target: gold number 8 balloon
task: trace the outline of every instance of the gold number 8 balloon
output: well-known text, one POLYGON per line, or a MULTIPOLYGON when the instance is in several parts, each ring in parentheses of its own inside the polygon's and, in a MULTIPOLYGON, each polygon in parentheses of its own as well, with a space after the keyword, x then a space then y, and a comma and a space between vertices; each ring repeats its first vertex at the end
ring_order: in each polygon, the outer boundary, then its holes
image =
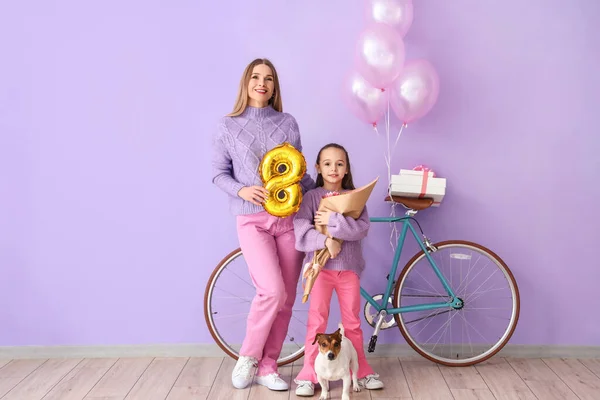
POLYGON ((302 191, 299 183, 306 172, 306 162, 304 156, 298 150, 288 143, 284 143, 275 147, 265 154, 259 167, 259 172, 265 188, 269 191, 269 195, 264 205, 265 210, 272 215, 280 217, 286 217, 291 215, 298 211, 302 200, 302 191))

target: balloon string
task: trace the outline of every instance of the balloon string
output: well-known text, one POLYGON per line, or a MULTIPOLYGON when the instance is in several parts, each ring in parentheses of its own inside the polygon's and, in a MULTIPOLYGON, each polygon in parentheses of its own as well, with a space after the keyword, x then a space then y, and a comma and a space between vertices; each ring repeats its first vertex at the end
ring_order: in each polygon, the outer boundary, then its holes
POLYGON ((402 125, 397 136, 394 146, 394 151, 396 147, 400 137, 404 128, 404 127, 408 126, 406 124, 402 124, 402 125))
MULTIPOLYGON (((395 211, 396 203, 391 200, 392 196, 391 191, 391 171, 392 153, 390 143, 390 104, 389 100, 387 105, 386 122, 386 133, 387 155, 384 152, 384 157, 386 162, 388 175, 388 195, 391 202, 391 206, 390 217, 395 217, 396 215, 395 211)), ((396 225, 394 222, 391 222, 390 245, 392 249, 392 252, 395 252, 395 244, 398 239, 398 233, 396 225), (395 235, 395 241, 393 240, 395 235)), ((395 148, 398 141, 397 137, 394 147, 395 148)))

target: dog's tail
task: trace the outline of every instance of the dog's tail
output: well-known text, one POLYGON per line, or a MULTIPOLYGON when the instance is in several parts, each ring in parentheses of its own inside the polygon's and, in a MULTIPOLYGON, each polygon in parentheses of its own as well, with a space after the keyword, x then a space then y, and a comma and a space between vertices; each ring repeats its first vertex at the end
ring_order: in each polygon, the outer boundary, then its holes
POLYGON ((344 331, 345 333, 343 325, 341 322, 338 325, 338 327, 340 330, 341 335, 344 336, 345 336, 344 331))

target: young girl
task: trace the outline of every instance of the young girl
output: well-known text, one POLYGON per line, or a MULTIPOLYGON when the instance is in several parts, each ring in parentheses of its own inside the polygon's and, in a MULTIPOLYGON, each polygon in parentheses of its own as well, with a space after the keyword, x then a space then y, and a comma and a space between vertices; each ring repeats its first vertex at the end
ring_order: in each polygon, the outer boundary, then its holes
MULTIPOLYGON (((233 112, 222 118, 214 141, 213 172, 213 183, 229 195, 230 211, 236 216, 238 237, 256 292, 247 321, 246 335, 240 350, 240 356, 232 373, 232 385, 237 388, 246 388, 252 381, 253 367, 258 367, 256 382, 273 390, 288 390, 288 385, 278 374, 277 363, 290 322, 297 284, 302 264, 302 254, 294 248, 293 216, 282 218, 272 216, 264 210, 263 204, 268 195, 258 174, 260 163, 265 153, 286 141, 302 152, 298 125, 294 117, 282 111, 282 97, 277 73, 271 62, 265 59, 256 59, 247 66, 242 76, 233 112)), ((301 182, 303 192, 314 187, 314 180, 306 173, 301 182)))
POLYGON ((319 151, 316 164, 317 171, 316 188, 306 193, 300 208, 294 219, 297 249, 307 253, 303 262, 311 262, 314 252, 327 247, 332 257, 325 265, 318 276, 312 289, 310 297, 303 369, 299 373, 294 381, 297 383, 296 396, 314 396, 314 384, 318 382, 314 369, 314 364, 318 351, 317 346, 312 344, 317 333, 326 331, 332 293, 335 288, 339 300, 341 315, 346 337, 350 340, 357 351, 359 363, 358 376, 360 385, 369 389, 380 389, 384 386, 367 362, 364 352, 363 336, 360 324, 360 277, 365 265, 362 253, 361 240, 367 235, 370 225, 368 214, 366 207, 358 219, 344 216, 338 213, 317 211, 322 198, 328 194, 355 189, 347 151, 339 144, 328 144, 319 151), (326 225, 328 231, 333 238, 343 240, 342 244, 316 230, 315 225, 326 225))

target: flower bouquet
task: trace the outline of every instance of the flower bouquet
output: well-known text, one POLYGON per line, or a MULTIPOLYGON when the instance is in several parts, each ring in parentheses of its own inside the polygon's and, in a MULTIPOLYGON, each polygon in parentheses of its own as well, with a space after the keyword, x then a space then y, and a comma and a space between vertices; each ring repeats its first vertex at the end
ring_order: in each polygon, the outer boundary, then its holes
MULTIPOLYGON (((349 216, 355 219, 359 218, 374 187, 378 180, 377 178, 365 186, 341 194, 337 192, 328 192, 321 200, 318 211, 330 211, 339 213, 346 217, 349 216)), ((302 303, 306 302, 316 279, 319 273, 331 256, 327 248, 325 248, 314 252, 313 258, 311 262, 306 264, 303 271, 304 290, 302 303)), ((325 225, 315 225, 317 231, 331 237, 325 225)), ((343 241, 333 238, 341 243, 343 241)))

